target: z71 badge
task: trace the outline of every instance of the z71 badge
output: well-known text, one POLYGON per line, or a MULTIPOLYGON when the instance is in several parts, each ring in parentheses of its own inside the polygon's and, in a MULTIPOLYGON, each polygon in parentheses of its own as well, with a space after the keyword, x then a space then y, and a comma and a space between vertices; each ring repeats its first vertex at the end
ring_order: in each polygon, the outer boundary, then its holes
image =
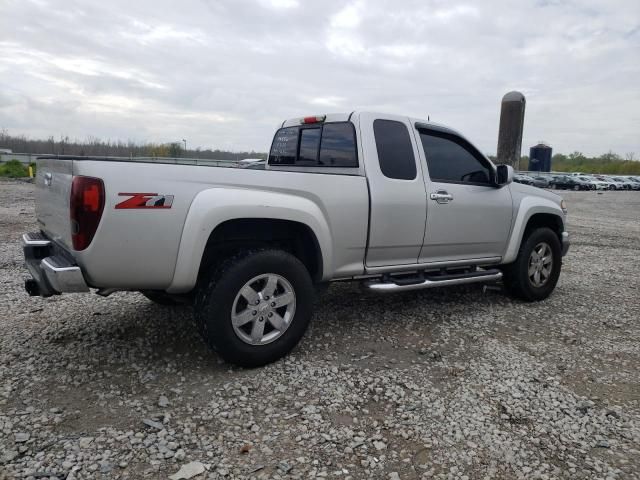
POLYGON ((132 197, 117 204, 116 203, 115 209, 166 209, 171 208, 173 202, 174 196, 154 193, 118 193, 119 196, 125 196, 132 197))

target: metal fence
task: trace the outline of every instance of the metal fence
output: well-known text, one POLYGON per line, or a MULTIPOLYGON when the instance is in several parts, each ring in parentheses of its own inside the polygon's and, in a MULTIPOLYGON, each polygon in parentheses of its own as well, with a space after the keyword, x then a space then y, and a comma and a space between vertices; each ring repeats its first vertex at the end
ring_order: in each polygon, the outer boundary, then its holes
POLYGON ((13 160, 17 160, 24 164, 34 163, 37 157, 44 155, 42 154, 38 154, 16 153, 0 153, 0 162, 4 163, 13 160))
MULTIPOLYGON (((96 156, 93 158, 104 160, 127 162, 170 164, 196 165, 207 166, 220 166, 233 167, 238 166, 239 160, 224 160, 204 159, 182 158, 150 157, 108 157, 96 156)), ((56 155, 50 154, 36 154, 14 153, 0 153, 0 164, 12 160, 17 160, 24 164, 35 163, 36 159, 40 157, 56 157, 56 155)))
POLYGON ((537 171, 520 171, 516 171, 515 173, 524 175, 533 176, 550 177, 560 175, 567 175, 571 176, 576 175, 584 175, 588 176, 597 175, 616 176, 617 175, 592 173, 572 172, 565 172, 553 171, 549 172, 537 171))

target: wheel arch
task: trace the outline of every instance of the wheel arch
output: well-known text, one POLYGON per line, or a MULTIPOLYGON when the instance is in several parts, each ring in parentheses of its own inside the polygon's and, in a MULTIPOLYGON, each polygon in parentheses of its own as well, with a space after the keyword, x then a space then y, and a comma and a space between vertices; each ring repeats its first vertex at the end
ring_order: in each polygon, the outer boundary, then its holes
POLYGON ((522 242, 533 229, 543 227, 549 227, 555 232, 561 242, 564 229, 564 214, 559 206, 555 203, 548 199, 528 197, 522 200, 507 247, 502 263, 505 264, 513 262, 516 258, 519 249, 522 242))
POLYGON ((282 232, 277 229, 282 227, 293 244, 290 248, 291 253, 300 255, 312 274, 315 282, 332 275, 332 237, 330 227, 323 211, 312 199, 280 192, 234 188, 212 188, 199 193, 192 203, 186 218, 181 237, 172 281, 166 291, 170 293, 186 293, 195 287, 206 255, 212 245, 220 246, 221 241, 241 240, 242 245, 253 246, 268 244, 270 240, 282 240, 282 232), (250 236, 257 240, 250 245, 250 236))
POLYGON ((524 233, 523 238, 526 238, 529 232, 537 228, 547 227, 552 229, 561 241, 561 235, 564 230, 564 223, 562 218, 556 214, 548 213, 535 213, 530 216, 527 222, 524 233))
POLYGON ((241 248, 269 247, 281 249, 292 254, 304 264, 314 282, 319 282, 323 275, 323 264, 320 244, 315 234, 309 226, 298 221, 275 218, 234 218, 226 221, 218 225, 210 234, 203 253, 199 268, 198 279, 202 276, 206 269, 219 258, 224 257, 226 253, 241 248))

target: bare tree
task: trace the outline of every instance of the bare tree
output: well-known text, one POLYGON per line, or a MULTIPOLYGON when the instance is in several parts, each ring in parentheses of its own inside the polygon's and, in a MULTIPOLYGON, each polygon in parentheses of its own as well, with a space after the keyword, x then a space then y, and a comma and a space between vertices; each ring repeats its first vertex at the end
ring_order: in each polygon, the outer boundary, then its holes
POLYGON ((85 155, 92 156, 143 157, 192 157, 219 160, 227 160, 235 158, 261 158, 266 159, 267 153, 245 152, 232 152, 215 149, 203 149, 199 148, 185 151, 180 142, 173 146, 169 143, 136 143, 131 140, 124 141, 116 140, 102 140, 93 136, 88 136, 85 140, 71 139, 67 136, 62 135, 57 139, 50 135, 47 139, 32 139, 22 135, 12 135, 5 129, 0 128, 0 147, 10 149, 16 153, 47 154, 85 155))

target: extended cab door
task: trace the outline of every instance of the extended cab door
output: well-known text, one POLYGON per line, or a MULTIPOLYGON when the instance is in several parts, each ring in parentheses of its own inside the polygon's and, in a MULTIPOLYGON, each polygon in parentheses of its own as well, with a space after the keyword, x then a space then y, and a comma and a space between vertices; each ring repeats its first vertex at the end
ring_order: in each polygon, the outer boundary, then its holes
POLYGON ((361 113, 359 122, 370 197, 370 215, 368 243, 366 257, 366 267, 413 264, 417 262, 423 239, 426 215, 426 195, 417 146, 412 132, 413 128, 408 117, 384 116, 367 113, 361 113))
POLYGON ((497 187, 493 185, 494 168, 486 158, 466 140, 450 130, 433 126, 418 126, 414 133, 419 139, 421 154, 424 164, 428 203, 427 208, 427 221, 424 242, 420 255, 420 263, 459 261, 481 259, 497 261, 503 255, 509 235, 513 210, 510 190, 507 186, 497 187))

